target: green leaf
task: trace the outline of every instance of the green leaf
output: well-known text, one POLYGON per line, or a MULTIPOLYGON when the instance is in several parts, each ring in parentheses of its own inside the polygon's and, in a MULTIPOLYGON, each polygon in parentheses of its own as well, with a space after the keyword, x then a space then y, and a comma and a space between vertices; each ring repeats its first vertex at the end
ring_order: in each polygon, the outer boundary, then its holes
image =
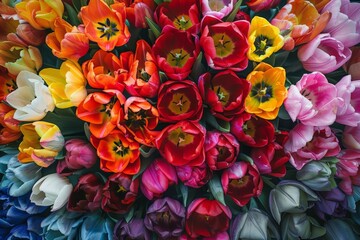
POLYGON ((154 2, 158 5, 159 5, 164 2, 161 0, 154 0, 154 2))
POLYGON ((151 163, 153 162, 153 159, 149 158, 141 158, 141 162, 140 169, 138 173, 134 175, 132 179, 134 180, 140 176, 150 164, 151 163))
POLYGON ((73 25, 74 26, 78 26, 80 23, 80 21, 78 17, 78 13, 76 11, 73 7, 66 3, 64 3, 66 9, 68 14, 69 19, 69 23, 73 25))
POLYGON ((226 22, 232 22, 235 18, 236 15, 239 10, 242 3, 242 0, 238 0, 234 7, 232 11, 228 17, 226 18, 226 22))
POLYGON ((187 186, 186 186, 182 183, 180 183, 179 186, 183 200, 183 205, 186 206, 187 206, 189 193, 188 189, 189 190, 187 186))
POLYGON ((230 132, 230 122, 215 118, 208 110, 205 110, 204 112, 204 116, 206 120, 206 122, 210 124, 211 126, 220 131, 225 132, 230 132))
POLYGON ((156 148, 146 147, 148 146, 142 145, 140 148, 140 152, 143 157, 145 158, 149 158, 152 154, 153 153, 155 152, 156 148))
POLYGON ((214 175, 212 179, 210 180, 208 184, 211 192, 215 199, 221 203, 226 206, 223 189, 219 178, 217 175, 214 175))
POLYGON ((199 76, 205 72, 205 68, 202 64, 202 60, 203 54, 201 51, 197 58, 193 66, 192 71, 190 75, 194 81, 196 83, 197 83, 199 76))
POLYGON ((282 65, 286 62, 289 55, 289 51, 282 51, 275 54, 275 62, 274 66, 284 66, 282 65))
POLYGON ((248 162, 252 165, 254 165, 254 163, 253 159, 249 156, 243 153, 241 153, 238 155, 238 159, 248 162))
POLYGON ((291 118, 287 111, 286 110, 283 104, 280 108, 278 115, 279 118, 285 120, 290 120, 291 118))
POLYGON ((160 36, 161 32, 161 28, 153 21, 150 18, 146 17, 145 17, 147 22, 149 26, 149 27, 153 33, 156 39, 157 38, 160 36))
POLYGON ((130 211, 125 215, 125 220, 127 223, 130 222, 133 217, 134 213, 134 207, 135 206, 131 207, 130 211))

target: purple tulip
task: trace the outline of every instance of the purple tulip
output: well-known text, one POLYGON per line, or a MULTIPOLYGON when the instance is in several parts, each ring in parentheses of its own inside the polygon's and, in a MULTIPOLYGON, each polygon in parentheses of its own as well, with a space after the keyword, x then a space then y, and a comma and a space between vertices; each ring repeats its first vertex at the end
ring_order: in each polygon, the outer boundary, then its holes
POLYGON ((125 220, 121 220, 115 225, 113 238, 114 240, 131 239, 139 239, 150 240, 151 238, 149 231, 144 227, 144 224, 143 219, 134 219, 133 217, 133 219, 128 222, 128 224, 125 220))
POLYGON ((333 71, 337 69, 347 62, 350 58, 352 53, 351 50, 338 40, 332 37, 327 33, 323 33, 325 34, 320 34, 311 41, 301 46, 298 51, 298 57, 301 62, 303 66, 306 70, 311 72, 318 71, 325 74, 333 71))
POLYGON ((145 225, 149 230, 154 232, 159 235, 162 239, 174 238, 179 236, 183 233, 185 224, 185 216, 186 212, 185 208, 181 204, 181 203, 176 200, 166 197, 167 198, 159 199, 155 200, 152 205, 148 209, 144 221, 145 225))
POLYGON ((325 216, 343 217, 346 215, 347 211, 347 201, 346 194, 343 192, 338 188, 331 189, 333 190, 322 192, 318 192, 320 200, 315 203, 315 205, 314 209, 316 213, 321 219, 325 220, 325 216))

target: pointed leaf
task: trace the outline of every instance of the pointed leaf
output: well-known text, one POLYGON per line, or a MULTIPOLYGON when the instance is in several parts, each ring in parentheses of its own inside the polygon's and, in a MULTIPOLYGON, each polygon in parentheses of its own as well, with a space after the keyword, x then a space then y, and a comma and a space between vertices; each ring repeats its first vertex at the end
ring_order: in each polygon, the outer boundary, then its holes
POLYGON ((242 3, 242 0, 238 0, 236 4, 234 6, 232 11, 228 16, 226 19, 227 22, 232 22, 235 18, 236 15, 239 10, 242 3))
POLYGON ((150 18, 146 17, 145 17, 148 24, 148 25, 153 33, 156 39, 157 38, 160 36, 161 32, 161 28, 153 21, 150 18))
POLYGON ((68 14, 68 21, 71 25, 76 26, 80 25, 80 21, 78 17, 78 14, 74 8, 70 5, 66 3, 64 3, 66 9, 68 14))
POLYGON ((221 203, 226 206, 223 189, 219 178, 216 174, 209 182, 209 187, 211 192, 215 199, 221 203))

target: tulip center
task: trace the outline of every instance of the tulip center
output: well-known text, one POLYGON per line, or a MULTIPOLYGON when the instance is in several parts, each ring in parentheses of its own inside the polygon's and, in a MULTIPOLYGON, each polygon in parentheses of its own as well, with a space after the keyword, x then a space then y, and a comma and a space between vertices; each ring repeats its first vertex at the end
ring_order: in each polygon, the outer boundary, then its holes
POLYGON ((100 112, 104 112, 109 116, 111 116, 111 113, 112 109, 116 102, 117 101, 115 97, 112 97, 109 103, 106 104, 102 106, 102 110, 101 108, 100 112))
POLYGON ((146 124, 146 120, 145 120, 147 116, 145 110, 141 109, 141 110, 137 112, 133 112, 130 108, 128 111, 128 118, 126 121, 126 125, 131 129, 138 129, 143 128, 146 124))
POLYGON ((252 177, 248 175, 246 175, 241 178, 237 179, 233 179, 229 182, 228 193, 229 194, 235 194, 235 195, 239 194, 240 191, 247 192, 251 192, 254 186, 253 187, 252 181, 252 177))
POLYGON ((117 34, 119 31, 118 27, 117 29, 117 25, 115 22, 111 22, 109 18, 105 18, 107 19, 103 22, 97 22, 98 26, 97 28, 100 32, 100 38, 106 37, 108 41, 112 36, 118 35, 117 34))
POLYGON ((171 112, 175 114, 180 114, 188 112, 188 111, 190 108, 190 100, 183 94, 179 93, 175 93, 172 98, 171 102, 168 107, 171 112))
POLYGON ((127 192, 127 190, 123 187, 125 186, 119 185, 118 188, 117 192, 127 192))
POLYGON ((148 82, 151 76, 151 75, 148 74, 144 68, 138 70, 138 74, 137 77, 147 82, 148 82))
POLYGON ((7 79, 5 86, 3 88, 5 93, 6 92, 8 94, 15 90, 16 88, 16 84, 14 80, 10 79, 8 81, 7 79))
POLYGON ((253 139, 255 135, 256 130, 255 132, 255 127, 254 123, 250 120, 243 124, 242 129, 245 134, 251 136, 253 139))
POLYGON ((226 160, 231 154, 228 148, 223 146, 217 146, 216 149, 218 150, 218 154, 217 158, 218 162, 220 160, 226 160))
POLYGON ((273 45, 273 41, 267 37, 262 35, 256 37, 254 44, 256 48, 255 52, 253 52, 259 56, 264 55, 265 55, 265 50, 273 45))
POLYGON ((227 6, 228 4, 229 6, 230 0, 209 0, 208 2, 209 4, 210 9, 213 11, 218 11, 222 10, 225 6, 225 5, 224 1, 225 1, 227 6))
POLYGON ((216 55, 219 57, 226 57, 233 53, 234 51, 235 46, 233 41, 232 40, 229 36, 223 33, 217 33, 212 36, 214 43, 216 51, 216 55))
POLYGON ((172 213, 167 210, 168 211, 160 212, 156 213, 156 223, 160 226, 167 229, 173 229, 177 227, 178 219, 174 218, 172 213))
POLYGON ((190 21, 190 17, 187 15, 179 15, 181 16, 176 16, 173 22, 175 27, 180 30, 186 30, 192 26, 192 22, 190 21))
POLYGON ((250 97, 255 98, 258 102, 263 103, 269 101, 272 97, 273 95, 272 86, 268 85, 263 81, 259 83, 258 83, 253 86, 251 90, 250 97))
POLYGON ((115 153, 116 154, 121 156, 122 157, 128 153, 129 152, 129 148, 128 147, 124 147, 121 141, 117 141, 119 142, 113 142, 113 149, 112 149, 115 153))
POLYGON ((230 96, 229 92, 222 87, 223 86, 218 85, 213 87, 213 91, 217 94, 218 99, 221 103, 224 106, 228 103, 230 96))
POLYGON ((183 147, 193 142, 194 136, 190 134, 183 132, 183 131, 180 127, 176 129, 171 131, 168 136, 168 140, 169 140, 178 147, 183 147))
POLYGON ((300 93, 306 98, 313 103, 315 102, 315 96, 307 89, 302 89, 300 93))
POLYGON ((168 53, 167 56, 167 61, 171 66, 176 67, 183 67, 186 63, 190 56, 188 52, 183 49, 174 49, 168 53))

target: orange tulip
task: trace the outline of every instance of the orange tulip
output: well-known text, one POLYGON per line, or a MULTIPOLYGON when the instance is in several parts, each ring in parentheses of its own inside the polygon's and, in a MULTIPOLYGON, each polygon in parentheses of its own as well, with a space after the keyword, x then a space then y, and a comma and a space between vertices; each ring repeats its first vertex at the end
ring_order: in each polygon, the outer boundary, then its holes
POLYGON ((19 124, 19 122, 13 118, 15 110, 7 105, 3 103, 0 103, 0 144, 6 144, 15 141, 20 138, 22 134, 21 135, 19 124))
POLYGON ((42 44, 45 40, 46 33, 45 30, 38 30, 33 27, 28 23, 24 22, 22 23, 21 23, 17 26, 16 31, 12 32, 7 35, 7 39, 12 42, 19 44, 25 47, 27 47, 30 45, 34 46, 38 46, 42 44))
POLYGON ((89 39, 97 43, 102 50, 107 51, 111 51, 117 46, 121 46, 127 43, 130 38, 130 33, 125 23, 126 18, 125 5, 124 3, 117 3, 113 4, 109 7, 103 0, 90 0, 89 4, 81 8, 80 12, 80 16, 85 26, 85 33, 89 39))
POLYGON ((124 91, 124 82, 128 77, 129 61, 133 61, 128 59, 133 55, 131 52, 124 52, 120 54, 120 58, 110 52, 106 52, 101 49, 94 54, 93 58, 83 63, 82 68, 84 74, 87 79, 90 86, 94 88, 101 89, 115 89, 120 91, 124 91))
POLYGON ((17 88, 15 80, 14 80, 15 78, 10 75, 6 69, 6 68, 0 66, 0 100, 5 100, 6 96, 17 88))
POLYGON ((122 172, 126 174, 133 175, 137 173, 140 169, 140 144, 126 136, 119 130, 115 130, 102 139, 98 139, 93 136, 90 137, 90 141, 97 150, 97 154, 100 159, 100 167, 103 171, 108 172, 113 172, 117 173, 122 172))
POLYGON ((78 30, 75 26, 72 26, 67 22, 61 18, 57 18, 54 23, 54 32, 48 34, 46 38, 46 44, 51 48, 54 55, 59 58, 68 59, 72 60, 76 62, 89 51, 89 41, 86 35, 78 30))
POLYGON ((325 28, 331 17, 331 12, 325 12, 320 15, 318 11, 312 3, 306 0, 290 0, 278 13, 275 17, 271 22, 271 23, 279 28, 285 36, 285 43, 283 49, 288 50, 292 50, 295 46, 309 42, 313 39, 325 28))
POLYGON ((114 2, 118 2, 125 3, 126 7, 126 17, 132 25, 138 28, 145 28, 147 27, 147 23, 145 17, 152 19, 153 13, 154 8, 155 10, 155 2, 152 0, 117 0, 114 2))
POLYGON ((151 98, 156 97, 160 83, 160 79, 159 74, 151 48, 147 42, 143 40, 138 40, 136 47, 135 57, 132 63, 129 63, 130 69, 129 77, 125 83, 126 85, 126 90, 131 94, 135 96, 147 97, 151 98))

